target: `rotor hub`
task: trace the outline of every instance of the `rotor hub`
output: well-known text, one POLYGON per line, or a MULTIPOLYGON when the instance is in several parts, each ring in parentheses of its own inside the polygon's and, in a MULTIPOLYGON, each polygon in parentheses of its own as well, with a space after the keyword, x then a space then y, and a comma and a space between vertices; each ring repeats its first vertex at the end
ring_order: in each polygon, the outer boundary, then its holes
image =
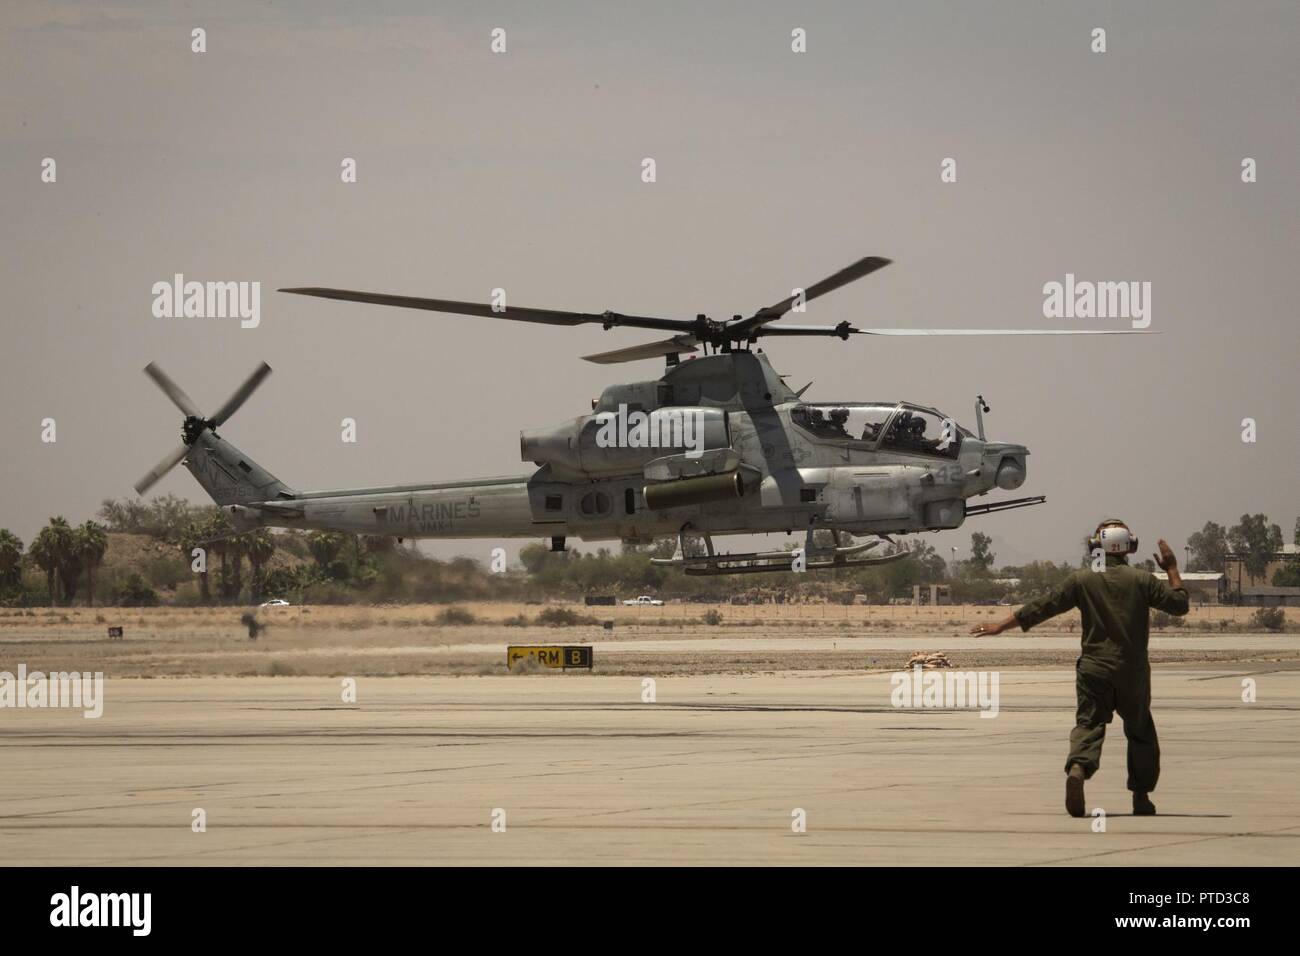
POLYGON ((182 432, 182 441, 187 446, 191 446, 204 429, 212 429, 212 425, 208 420, 198 416, 190 415, 184 420, 182 432))

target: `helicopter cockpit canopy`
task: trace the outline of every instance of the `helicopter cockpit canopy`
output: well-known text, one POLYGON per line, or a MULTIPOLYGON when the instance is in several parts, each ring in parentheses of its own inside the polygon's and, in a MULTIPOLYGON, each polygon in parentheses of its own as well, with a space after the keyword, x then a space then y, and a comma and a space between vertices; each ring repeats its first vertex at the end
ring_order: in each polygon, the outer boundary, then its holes
POLYGON ((897 405, 861 404, 816 405, 804 404, 795 407, 791 413, 792 422, 817 438, 873 443, 879 439, 882 426, 894 415, 897 405))
POLYGON ((952 459, 957 458, 963 437, 974 437, 970 431, 957 425, 945 444, 943 437, 945 416, 936 410, 906 403, 843 403, 839 404, 801 404, 791 410, 792 423, 818 439, 844 441, 874 449, 929 455, 952 459))

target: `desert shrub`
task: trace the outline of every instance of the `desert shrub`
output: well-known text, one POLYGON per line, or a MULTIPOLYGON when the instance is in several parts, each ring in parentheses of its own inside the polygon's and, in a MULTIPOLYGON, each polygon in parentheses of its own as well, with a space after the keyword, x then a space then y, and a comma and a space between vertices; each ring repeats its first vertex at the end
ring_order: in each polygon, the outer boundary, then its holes
POLYGON ((721 624, 723 619, 720 611, 715 608, 711 608, 705 612, 702 618, 704 624, 712 626, 716 626, 721 624))
POLYGON ((1259 607, 1250 618, 1250 623, 1252 627, 1273 632, 1277 632, 1284 629, 1286 622, 1286 616, 1284 610, 1279 607, 1259 607))
POLYGON ((574 626, 597 623, 594 617, 578 614, 570 609, 562 607, 547 607, 538 614, 537 623, 544 626, 559 627, 574 626))
POLYGON ((476 623, 476 618, 474 614, 466 609, 458 606, 450 606, 440 612, 436 620, 438 625, 470 625, 476 623))
POLYGON ((124 584, 120 586, 115 597, 115 601, 119 606, 142 607, 149 607, 156 606, 158 602, 157 594, 152 588, 148 586, 139 574, 131 574, 124 584))
POLYGON ((272 660, 267 671, 268 676, 293 676, 297 673, 292 667, 278 660, 272 660))
POLYGON ((527 616, 522 614, 518 614, 507 618, 503 621, 503 625, 507 627, 525 627, 529 626, 530 622, 527 616))

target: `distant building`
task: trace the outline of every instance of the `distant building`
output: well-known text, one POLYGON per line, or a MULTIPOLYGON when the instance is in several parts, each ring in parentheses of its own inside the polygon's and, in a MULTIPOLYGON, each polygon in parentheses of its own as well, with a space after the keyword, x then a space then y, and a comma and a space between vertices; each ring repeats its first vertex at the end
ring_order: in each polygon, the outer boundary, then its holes
POLYGON ((1242 589, 1241 596, 1241 604, 1251 606, 1276 607, 1300 607, 1300 587, 1269 586, 1247 586, 1242 589))
POLYGON ((1300 560, 1300 547, 1295 544, 1285 544, 1282 549, 1271 556, 1263 575, 1252 579, 1245 567, 1245 557, 1231 552, 1225 555, 1225 572, 1227 589, 1232 595, 1244 597, 1246 589, 1261 586, 1271 586, 1274 575, 1286 562, 1300 560))
MULTIPOLYGON (((1224 572, 1182 572, 1181 577, 1189 595, 1189 600, 1195 604, 1218 604, 1223 602, 1227 595, 1227 578, 1224 572)), ((1157 579, 1167 582, 1169 576, 1161 570, 1153 573, 1157 579)))
POLYGON ((938 584, 931 584, 927 585, 913 585, 913 591, 912 606, 938 606, 951 604, 951 591, 948 585, 938 584))

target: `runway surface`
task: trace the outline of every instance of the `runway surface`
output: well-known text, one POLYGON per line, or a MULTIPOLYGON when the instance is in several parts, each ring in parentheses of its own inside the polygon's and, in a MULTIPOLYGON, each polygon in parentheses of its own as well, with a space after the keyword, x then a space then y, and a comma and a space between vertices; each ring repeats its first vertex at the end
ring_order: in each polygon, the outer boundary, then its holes
POLYGON ((104 864, 738 864, 1300 865, 1300 672, 1246 666, 1230 669, 1168 667, 1154 672, 1155 715, 1164 751, 1157 818, 1132 818, 1124 785, 1124 742, 1118 719, 1111 727, 1101 771, 1088 786, 1089 806, 1106 810, 1104 833, 1063 813, 1061 768, 1074 707, 1073 674, 1065 669, 1002 670, 999 716, 984 719, 974 710, 894 709, 889 674, 810 673, 659 677, 655 703, 642 703, 642 679, 569 672, 519 676, 358 678, 357 704, 344 704, 338 677, 109 679, 102 718, 61 710, 0 710, 0 742, 7 771, 0 779, 0 830, 9 863, 104 864), (1245 675, 1257 681, 1257 702, 1241 701, 1245 675), (194 809, 206 813, 206 832, 192 832, 194 809), (791 829, 796 809, 806 814, 806 833, 791 829))
MULTIPOLYGON (((1061 650, 1076 657, 1079 651, 1077 636, 1021 634, 1018 630, 1006 635, 975 637, 964 634, 935 636, 902 635, 885 637, 832 634, 783 637, 758 637, 728 634, 709 638, 682 637, 590 640, 583 634, 583 640, 605 653, 773 652, 842 651, 860 652, 864 657, 873 653, 911 652, 939 641, 945 652, 1015 651, 1019 652, 1061 650)), ((1234 634, 1230 635, 1202 635, 1151 636, 1148 651, 1153 656, 1163 651, 1249 651, 1294 654, 1300 650, 1300 634, 1234 634)), ((446 653, 465 653, 476 652, 504 657, 507 641, 494 643, 447 643, 431 650, 446 653)), ((392 648, 376 648, 374 653, 389 652, 392 648)), ((562 637, 557 643, 574 643, 562 637)), ((418 650, 411 646, 401 650, 418 650)))

